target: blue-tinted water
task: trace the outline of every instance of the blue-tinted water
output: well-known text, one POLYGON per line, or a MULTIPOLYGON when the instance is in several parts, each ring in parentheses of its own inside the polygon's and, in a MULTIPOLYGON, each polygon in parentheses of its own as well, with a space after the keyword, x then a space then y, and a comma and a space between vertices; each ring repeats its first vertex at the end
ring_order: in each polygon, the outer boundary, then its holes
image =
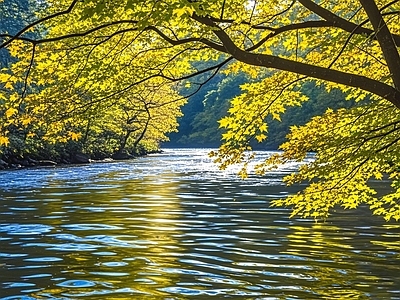
POLYGON ((192 149, 175 149, 133 161, 0 172, 0 299, 205 299, 209 298, 254 299, 400 299, 400 223, 384 223, 366 210, 338 211, 325 223, 316 223, 312 220, 288 219, 290 210, 270 208, 269 201, 295 191, 284 186, 280 180, 284 174, 296 169, 297 165, 293 164, 262 178, 252 176, 244 181, 237 178, 234 170, 220 172, 208 157, 206 150, 192 149))

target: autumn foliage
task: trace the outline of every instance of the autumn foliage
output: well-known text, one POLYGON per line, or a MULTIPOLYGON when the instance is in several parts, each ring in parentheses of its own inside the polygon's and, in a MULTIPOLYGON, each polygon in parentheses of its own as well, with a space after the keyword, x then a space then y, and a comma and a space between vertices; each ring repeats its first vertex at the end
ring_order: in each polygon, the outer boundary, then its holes
POLYGON ((238 71, 246 73, 251 80, 242 86, 242 94, 232 99, 228 115, 219 122, 224 131, 220 150, 212 154, 223 169, 234 162, 243 164, 241 175, 246 176, 248 163, 254 156, 251 152, 251 140, 262 142, 268 137, 267 117, 279 120, 288 107, 300 106, 309 99, 301 93, 301 86, 311 78, 328 89, 340 89, 358 104, 349 109, 330 110, 301 127, 293 127, 287 141, 281 147, 282 151, 257 166, 256 171, 261 174, 293 160, 303 161, 308 152, 315 152, 315 161, 305 161, 298 172, 284 179, 289 184, 307 181, 309 186, 297 194, 275 201, 274 205, 293 207, 293 214, 305 217, 326 218, 333 207, 355 208, 362 204, 369 205, 374 214, 381 215, 387 220, 400 220, 399 144, 400 72, 400 2, 387 0, 321 1, 304 0, 292 1, 247 1, 227 0, 193 1, 187 0, 157 1, 117 0, 47 1, 47 10, 34 22, 13 34, 0 34, 2 48, 7 49, 16 60, 10 67, 2 70, 0 75, 1 125, 0 144, 7 147, 11 130, 23 130, 27 140, 38 138, 57 142, 105 134, 110 130, 119 136, 120 148, 128 131, 133 136, 132 143, 146 130, 145 140, 164 140, 166 133, 175 129, 180 106, 184 102, 177 90, 184 94, 183 83, 188 79, 203 78, 198 82, 192 80, 198 89, 218 71, 234 76, 238 71), (386 194, 378 196, 368 181, 389 178, 393 189, 386 194), (193 62, 208 61, 207 67, 196 69, 193 62), (29 32, 37 33, 37 37, 30 37, 29 32))

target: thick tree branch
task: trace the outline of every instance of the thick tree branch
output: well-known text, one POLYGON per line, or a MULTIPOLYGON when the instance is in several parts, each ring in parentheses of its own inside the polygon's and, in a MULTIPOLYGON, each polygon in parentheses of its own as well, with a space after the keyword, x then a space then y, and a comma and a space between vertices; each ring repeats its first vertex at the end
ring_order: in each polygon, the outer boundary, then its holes
MULTIPOLYGON (((39 40, 22 37, 19 37, 6 34, 0 35, 0 37, 9 37, 15 39, 22 40, 36 45, 60 41, 72 38, 84 37, 101 30, 102 29, 122 24, 129 24, 136 25, 138 21, 130 20, 119 20, 116 21, 100 25, 83 32, 80 32, 63 35, 50 38, 38 39, 39 40)), ((225 52, 225 48, 218 44, 210 40, 203 38, 196 38, 174 39, 170 37, 163 32, 158 28, 154 26, 148 26, 141 31, 153 31, 159 35, 163 39, 172 45, 176 46, 192 42, 200 42, 212 48, 221 52, 225 52)), ((126 32, 131 31, 137 31, 137 28, 133 27, 117 31, 112 34, 115 35, 126 32)))
POLYGON ((218 51, 222 52, 226 52, 224 47, 223 46, 212 41, 208 39, 202 38, 187 38, 178 40, 176 39, 172 39, 168 36, 163 33, 162 31, 157 28, 153 26, 150 26, 145 29, 147 30, 151 30, 155 32, 166 41, 171 44, 174 45, 180 45, 191 42, 200 42, 218 51))
MULTIPOLYGON (((372 36, 375 32, 373 30, 366 28, 360 26, 360 24, 356 24, 338 16, 330 11, 322 7, 311 0, 299 0, 300 3, 305 7, 327 21, 332 22, 332 26, 340 28, 350 33, 360 34, 364 34, 368 36, 372 36)), ((397 46, 400 47, 400 35, 393 35, 393 39, 394 39, 397 46)))
MULTIPOLYGON (((157 27, 153 26, 148 27, 143 31, 152 31, 159 35, 160 37, 173 46, 196 42, 202 43, 211 48, 217 51, 230 54, 234 58, 247 64, 272 68, 288 71, 316 78, 346 85, 359 88, 378 95, 388 100, 400 109, 400 79, 395 78, 396 85, 396 89, 384 83, 362 76, 298 62, 270 55, 262 54, 256 54, 250 52, 261 46, 265 41, 264 39, 247 49, 243 50, 236 46, 227 34, 210 18, 194 15, 193 18, 203 24, 215 28, 214 32, 222 43, 216 42, 212 40, 204 38, 195 38, 189 37, 182 39, 172 38, 157 27)), ((326 20, 315 21, 311 21, 285 26, 275 29, 266 39, 286 31, 304 28, 309 28, 331 26, 336 26, 352 33, 372 35, 374 31, 348 21, 336 15, 315 3, 311 0, 299 0, 300 3, 326 20)), ((37 21, 29 25, 0 46, 3 47, 10 43, 12 40, 19 39, 30 42, 34 45, 53 42, 71 38, 87 36, 102 29, 118 24, 126 23, 135 25, 137 22, 133 20, 121 20, 106 24, 101 25, 83 32, 69 34, 61 36, 36 40, 27 38, 21 36, 25 31, 40 23, 63 14, 69 13, 73 8, 77 1, 73 1, 67 10, 52 15, 37 21)), ((138 29, 133 27, 121 30, 114 34, 137 30, 138 29)), ((394 36, 400 46, 400 36, 394 36)), ((393 74, 400 72, 394 70, 393 67, 390 69, 393 74)), ((162 73, 157 75, 166 78, 162 73)), ((397 66, 396 62, 391 65, 397 66)), ((380 12, 378 16, 382 19, 380 12)), ((397 58, 393 61, 398 62, 397 58)))
POLYGON ((400 88, 400 57, 394 41, 390 31, 379 10, 375 2, 371 0, 360 0, 360 2, 368 16, 369 19, 374 29, 377 38, 382 50, 384 56, 391 74, 395 87, 399 90, 400 88))
MULTIPOLYGON (((369 22, 368 20, 361 23, 362 24, 357 24, 350 22, 335 15, 328 11, 329 15, 336 20, 314 20, 291 24, 280 27, 274 27, 259 25, 252 25, 248 22, 242 22, 250 26, 254 29, 267 30, 271 31, 271 33, 257 43, 259 45, 263 44, 269 39, 283 33, 294 30, 303 29, 319 28, 328 27, 334 27, 339 28, 343 30, 352 34, 363 34, 372 38, 372 39, 376 39, 376 37, 373 30, 361 26, 369 22), (343 21, 343 23, 338 21, 338 20, 343 21)), ((211 20, 217 23, 234 23, 234 20, 226 20, 214 18, 210 17, 211 20)), ((396 46, 400 47, 400 35, 393 34, 393 38, 396 44, 396 46)))
POLYGON ((400 109, 400 91, 387 84, 362 76, 345 72, 330 69, 322 67, 294 61, 287 59, 265 54, 256 54, 243 50, 236 46, 227 34, 213 22, 208 17, 193 16, 196 20, 208 26, 212 26, 216 35, 220 40, 228 53, 232 55, 235 59, 250 65, 272 68, 304 75, 314 78, 320 79, 345 85, 362 89, 372 93, 378 95, 394 104, 396 107, 400 109))

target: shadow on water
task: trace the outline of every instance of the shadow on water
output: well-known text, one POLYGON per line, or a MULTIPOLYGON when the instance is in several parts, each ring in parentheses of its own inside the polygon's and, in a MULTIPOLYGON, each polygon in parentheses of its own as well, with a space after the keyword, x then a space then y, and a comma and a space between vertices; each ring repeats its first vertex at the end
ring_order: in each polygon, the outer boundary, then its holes
POLYGON ((233 171, 220 173, 201 150, 177 150, 129 162, 49 169, 24 170, 0 173, 0 269, 1 299, 180 299, 214 297, 219 298, 268 299, 400 299, 400 224, 386 223, 371 217, 367 210, 339 211, 326 223, 316 223, 310 220, 288 219, 289 211, 269 207, 271 198, 282 197, 291 192, 281 182, 282 175, 297 167, 292 166, 263 178, 254 177, 244 182, 236 178, 233 171))

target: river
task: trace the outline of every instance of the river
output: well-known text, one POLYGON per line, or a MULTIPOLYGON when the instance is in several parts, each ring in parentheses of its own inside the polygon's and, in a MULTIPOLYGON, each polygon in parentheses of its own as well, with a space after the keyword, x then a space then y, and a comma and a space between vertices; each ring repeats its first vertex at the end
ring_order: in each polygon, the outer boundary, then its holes
MULTIPOLYGON (((324 223, 306 219, 289 218, 290 210, 270 207, 270 200, 294 192, 282 184, 282 176, 298 167, 294 163, 263 177, 250 176, 246 181, 236 177, 235 170, 219 171, 207 155, 207 149, 166 149, 164 153, 124 162, 96 163, 87 165, 0 171, 0 299, 208 299, 208 297, 238 299, 400 299, 400 223, 386 223, 365 209, 337 211, 324 223)), ((268 156, 269 152, 260 152, 261 157, 268 156)))

